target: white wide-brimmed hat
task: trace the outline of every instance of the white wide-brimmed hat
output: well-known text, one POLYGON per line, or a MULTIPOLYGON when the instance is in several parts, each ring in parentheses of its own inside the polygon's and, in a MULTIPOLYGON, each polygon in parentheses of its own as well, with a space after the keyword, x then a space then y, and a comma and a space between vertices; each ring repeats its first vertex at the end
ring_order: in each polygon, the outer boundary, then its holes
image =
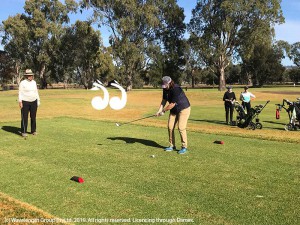
POLYGON ((25 76, 33 76, 34 74, 31 69, 26 69, 24 75, 25 76))

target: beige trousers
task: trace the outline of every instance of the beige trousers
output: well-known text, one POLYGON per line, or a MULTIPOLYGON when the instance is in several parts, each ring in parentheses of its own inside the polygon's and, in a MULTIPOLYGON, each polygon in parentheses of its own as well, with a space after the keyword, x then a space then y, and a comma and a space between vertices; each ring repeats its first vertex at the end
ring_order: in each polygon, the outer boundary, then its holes
POLYGON ((183 110, 178 114, 171 114, 170 112, 168 123, 169 142, 170 146, 173 147, 175 146, 175 137, 174 132, 176 124, 178 123, 178 127, 181 138, 182 147, 187 148, 187 134, 186 130, 187 126, 187 122, 190 115, 191 107, 190 107, 183 110))

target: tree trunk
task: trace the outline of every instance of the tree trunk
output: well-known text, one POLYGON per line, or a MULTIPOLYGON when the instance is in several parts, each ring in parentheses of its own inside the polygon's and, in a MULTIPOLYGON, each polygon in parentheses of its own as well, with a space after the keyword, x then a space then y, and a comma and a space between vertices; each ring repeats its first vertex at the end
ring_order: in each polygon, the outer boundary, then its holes
POLYGON ((17 85, 19 86, 20 83, 22 78, 21 79, 20 68, 20 63, 17 62, 15 66, 17 77, 17 85))
POLYGON ((47 83, 46 78, 44 74, 45 74, 46 66, 47 65, 43 64, 41 70, 39 72, 41 84, 41 88, 43 89, 47 88, 47 83))
POLYGON ((64 89, 68 89, 68 84, 66 80, 64 80, 64 89))
POLYGON ((226 88, 225 73, 225 68, 221 66, 219 69, 219 85, 218 90, 220 91, 224 91, 226 88))
POLYGON ((217 65, 219 76, 219 85, 218 90, 220 91, 224 91, 226 88, 225 71, 225 69, 229 64, 229 62, 227 62, 226 57, 226 55, 221 55, 219 58, 218 65, 217 65))
POLYGON ((128 73, 126 85, 126 91, 131 91, 132 89, 132 77, 131 73, 128 73))
POLYGON ((193 69, 191 73, 192 81, 192 88, 195 88, 195 79, 193 71, 194 73, 193 69))

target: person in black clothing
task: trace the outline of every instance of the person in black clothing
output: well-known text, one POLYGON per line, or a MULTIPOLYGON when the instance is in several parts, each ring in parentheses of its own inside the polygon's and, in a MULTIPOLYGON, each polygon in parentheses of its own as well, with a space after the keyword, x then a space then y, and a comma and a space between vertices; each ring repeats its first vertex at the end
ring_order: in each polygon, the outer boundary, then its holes
POLYGON ((162 100, 156 115, 159 116, 163 115, 166 111, 170 111, 168 123, 169 147, 165 147, 165 151, 172 151, 176 149, 175 144, 175 139, 174 130, 177 123, 178 127, 181 138, 181 150, 178 151, 179 154, 185 154, 187 151, 187 134, 186 130, 188 119, 190 115, 191 110, 190 103, 184 92, 181 87, 177 84, 175 84, 173 80, 168 76, 164 76, 162 79, 162 83, 163 93, 162 100), (169 104, 165 107, 167 103, 169 104))
POLYGON ((232 86, 228 86, 227 89, 227 90, 224 94, 223 98, 225 109, 226 120, 226 124, 228 124, 229 120, 229 112, 230 114, 230 125, 232 125, 233 116, 234 104, 235 100, 236 102, 236 97, 234 92, 232 90, 232 86))

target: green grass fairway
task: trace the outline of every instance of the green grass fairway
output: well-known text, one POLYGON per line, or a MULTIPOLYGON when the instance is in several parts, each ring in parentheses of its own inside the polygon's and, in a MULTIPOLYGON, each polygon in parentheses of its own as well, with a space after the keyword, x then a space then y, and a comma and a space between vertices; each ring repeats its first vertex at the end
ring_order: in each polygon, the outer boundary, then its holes
MULTIPOLYGON (((29 136, 26 141, 13 133, 1 130, 1 155, 0 168, 2 172, 1 181, 1 191, 20 200, 31 204, 61 218, 141 218, 178 218, 193 219, 196 224, 297 224, 299 204, 299 157, 298 144, 289 143, 281 144, 277 142, 256 140, 191 132, 189 136, 191 151, 185 155, 179 155, 175 152, 165 152, 161 149, 166 143, 166 129, 131 125, 116 127, 114 123, 67 118, 56 118, 51 120, 45 119, 39 121, 40 136, 29 136), (83 177, 86 181, 81 184, 69 180, 74 175, 83 177), (214 140, 224 140, 224 145, 213 144, 214 140)), ((19 123, 2 124, 5 130, 14 132, 19 123)))
MULTIPOLYGON (((224 113, 222 101, 205 106, 204 101, 210 102, 224 94, 210 90, 189 90, 188 94, 193 106, 188 130, 189 150, 187 154, 180 155, 175 152, 164 152, 162 148, 167 145, 166 117, 154 118, 118 127, 114 122, 124 122, 154 113, 160 101, 161 92, 156 90, 129 92, 127 107, 122 111, 105 110, 101 111, 92 110, 90 105, 91 93, 86 91, 45 90, 41 92, 42 104, 38 112, 37 126, 38 136, 29 135, 26 141, 18 133, 20 125, 18 109, 15 102, 16 92, 0 92, 0 103, 6 107, 1 111, 0 142, 0 169, 1 173, 0 192, 5 194, 0 199, 0 204, 6 202, 5 196, 27 203, 53 217, 64 219, 76 224, 116 224, 190 224, 213 225, 217 224, 270 225, 299 225, 299 192, 300 176, 299 131, 289 132, 282 129, 286 121, 283 113, 280 121, 275 121, 275 105, 283 96, 256 91, 257 95, 266 96, 259 101, 270 98, 272 103, 261 116, 265 128, 253 131, 224 125, 224 113), (85 182, 79 183, 69 180, 73 176, 81 176, 85 182), (147 104, 137 101, 142 95, 149 96, 147 104), (215 140, 223 140, 225 145, 215 144, 215 140)), ((1 209, 0 224, 5 224, 7 217, 24 218, 24 214, 18 211, 13 214, 7 212, 8 208, 1 209)), ((180 137, 176 129, 176 144, 180 148, 180 137)), ((33 213, 30 218, 35 218, 33 213)))

